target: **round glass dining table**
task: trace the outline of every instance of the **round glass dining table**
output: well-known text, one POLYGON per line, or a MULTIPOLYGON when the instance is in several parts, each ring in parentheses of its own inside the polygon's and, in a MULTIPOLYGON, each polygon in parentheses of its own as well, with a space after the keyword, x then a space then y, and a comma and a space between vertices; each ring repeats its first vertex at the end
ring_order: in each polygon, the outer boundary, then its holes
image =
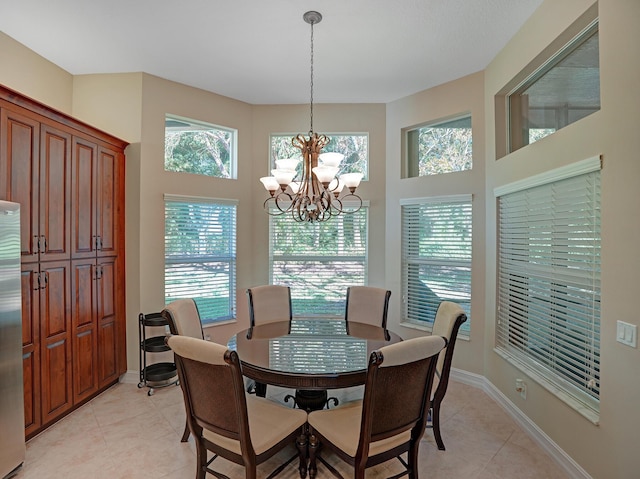
POLYGON ((361 323, 347 322, 343 319, 311 318, 299 319, 293 319, 290 326, 288 321, 269 323, 240 331, 229 340, 228 347, 237 352, 241 362, 244 376, 254 380, 257 384, 272 385, 307 391, 317 391, 357 386, 365 383, 367 366, 371 352, 385 346, 403 340, 396 334, 383 328, 361 323))

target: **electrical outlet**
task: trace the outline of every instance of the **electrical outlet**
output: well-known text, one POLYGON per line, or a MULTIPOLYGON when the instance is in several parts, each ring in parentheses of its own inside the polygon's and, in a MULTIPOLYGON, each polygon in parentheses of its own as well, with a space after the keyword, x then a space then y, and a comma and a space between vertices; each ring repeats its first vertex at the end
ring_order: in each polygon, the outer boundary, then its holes
POLYGON ((527 389, 526 383, 521 379, 516 379, 516 391, 520 393, 520 396, 524 399, 526 399, 526 395, 527 389))

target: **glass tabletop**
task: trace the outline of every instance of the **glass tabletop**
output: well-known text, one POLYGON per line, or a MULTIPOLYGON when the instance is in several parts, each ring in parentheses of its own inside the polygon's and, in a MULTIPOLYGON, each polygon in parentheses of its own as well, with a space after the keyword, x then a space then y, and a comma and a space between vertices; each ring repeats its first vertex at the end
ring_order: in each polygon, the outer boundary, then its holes
MULTIPOLYGON (((358 382, 363 381, 371 351, 402 340, 398 335, 382 328, 360 323, 349 323, 348 328, 344 319, 310 318, 292 320, 290 333, 288 321, 271 323, 244 330, 232 337, 228 344, 229 348, 237 351, 247 376, 257 380, 264 380, 267 384, 298 385, 301 381, 312 382, 314 378, 324 378, 324 383, 331 382, 331 378, 354 376, 350 382, 358 382), (354 372, 359 376, 356 380, 354 372)), ((333 387, 345 387, 340 384, 333 387)))

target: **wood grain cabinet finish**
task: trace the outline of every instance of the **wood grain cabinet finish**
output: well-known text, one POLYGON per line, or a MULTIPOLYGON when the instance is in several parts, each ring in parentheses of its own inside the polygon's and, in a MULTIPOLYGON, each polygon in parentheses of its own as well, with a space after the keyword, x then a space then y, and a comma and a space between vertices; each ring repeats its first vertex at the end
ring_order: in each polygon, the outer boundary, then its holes
POLYGON ((126 370, 126 352, 124 265, 124 150, 126 143, 10 90, 0 86, 0 199, 21 203, 23 351, 26 437, 31 437, 73 409, 116 382, 126 370))

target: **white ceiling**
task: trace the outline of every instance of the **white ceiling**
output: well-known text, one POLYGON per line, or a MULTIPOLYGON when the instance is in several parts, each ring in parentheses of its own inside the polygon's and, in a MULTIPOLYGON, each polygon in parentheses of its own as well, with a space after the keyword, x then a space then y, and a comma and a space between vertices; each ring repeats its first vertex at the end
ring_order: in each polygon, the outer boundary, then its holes
POLYGON ((72 74, 144 72, 254 104, 308 103, 310 91, 310 27, 301 17, 307 10, 318 10, 324 19, 314 27, 314 103, 385 103, 484 69, 543 0, 114 0, 0 0, 0 30, 72 74))

